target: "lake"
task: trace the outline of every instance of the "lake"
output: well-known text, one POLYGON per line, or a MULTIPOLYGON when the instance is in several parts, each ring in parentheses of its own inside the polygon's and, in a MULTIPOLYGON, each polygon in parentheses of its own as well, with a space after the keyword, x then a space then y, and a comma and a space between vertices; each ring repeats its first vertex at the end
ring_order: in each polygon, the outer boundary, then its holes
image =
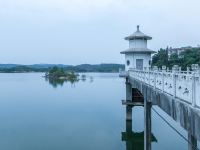
MULTIPOLYGON (((125 107, 121 105, 121 100, 125 98, 125 83, 124 79, 119 78, 117 73, 86 73, 87 77, 85 81, 81 81, 74 83, 67 82, 59 84, 54 84, 50 83, 43 78, 44 73, 21 73, 19 74, 0 74, 1 91, 0 98, 0 149, 3 150, 84 150, 122 150, 131 149, 126 147, 126 142, 122 140, 122 132, 126 132, 125 107)), ((184 150, 188 149, 188 145, 186 141, 164 122, 157 114, 152 111, 152 133, 156 139, 156 141, 152 143, 152 150, 184 150)), ((144 131, 144 116, 143 107, 135 107, 133 110, 133 121, 132 123, 134 132, 139 133, 144 131)), ((187 138, 187 133, 174 121, 158 108, 155 106, 153 107, 163 116, 182 134, 187 138)), ((140 149, 139 147, 134 147, 135 150, 140 149)))

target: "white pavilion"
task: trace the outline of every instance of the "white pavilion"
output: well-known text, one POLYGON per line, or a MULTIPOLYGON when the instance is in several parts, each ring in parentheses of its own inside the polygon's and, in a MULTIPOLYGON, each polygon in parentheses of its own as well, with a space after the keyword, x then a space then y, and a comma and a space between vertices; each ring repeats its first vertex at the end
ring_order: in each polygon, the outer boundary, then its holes
POLYGON ((147 40, 151 40, 153 38, 147 35, 146 35, 140 31, 139 26, 137 26, 137 31, 124 39, 129 41, 129 49, 126 50, 121 52, 121 54, 125 54, 125 70, 127 71, 131 69, 136 69, 141 70, 148 69, 150 66, 151 58, 151 54, 156 53, 156 52, 147 48, 147 40))

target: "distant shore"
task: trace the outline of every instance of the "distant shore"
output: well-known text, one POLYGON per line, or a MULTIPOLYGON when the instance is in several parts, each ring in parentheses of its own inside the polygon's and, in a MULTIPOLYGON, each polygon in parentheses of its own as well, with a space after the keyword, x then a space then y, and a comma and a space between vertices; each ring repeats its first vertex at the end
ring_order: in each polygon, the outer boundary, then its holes
POLYGON ((115 73, 119 72, 120 68, 122 70, 124 70, 124 65, 120 64, 99 64, 97 65, 85 64, 74 66, 69 65, 53 64, 43 64, 27 65, 9 64, 0 64, 0 73, 24 73, 39 72, 43 73, 48 72, 51 68, 56 67, 61 68, 65 71, 82 72, 100 72, 115 73))

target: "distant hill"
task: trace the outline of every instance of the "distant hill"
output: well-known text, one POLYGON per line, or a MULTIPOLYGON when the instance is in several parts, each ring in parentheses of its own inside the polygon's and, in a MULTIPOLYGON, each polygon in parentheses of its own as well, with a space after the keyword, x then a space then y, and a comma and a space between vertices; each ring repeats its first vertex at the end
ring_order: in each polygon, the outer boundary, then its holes
POLYGON ((119 71, 120 67, 122 69, 124 69, 124 65, 120 64, 101 64, 95 65, 85 64, 81 64, 83 65, 78 65, 73 68, 77 68, 75 69, 80 70, 84 72, 115 72, 119 71))
POLYGON ((35 68, 40 68, 38 69, 45 68, 50 68, 55 66, 63 68, 65 67, 69 67, 70 65, 56 64, 35 64, 31 65, 28 65, 28 67, 35 68))
POLYGON ((19 66, 21 65, 15 64, 0 64, 0 68, 11 68, 14 67, 19 66))
POLYGON ((29 65, 15 64, 0 64, 0 68, 11 68, 19 66, 24 66, 32 68, 41 68, 39 69, 44 68, 48 68, 56 66, 59 67, 67 67, 71 65, 56 64, 37 64, 29 65))
POLYGON ((58 64, 36 64, 30 65, 12 64, 0 64, 0 72, 5 73, 25 72, 46 72, 51 68, 55 66, 62 68, 66 71, 84 72, 118 72, 120 68, 121 69, 123 70, 125 67, 124 65, 120 64, 97 64, 93 65, 89 64, 83 64, 75 66, 70 65, 58 64))

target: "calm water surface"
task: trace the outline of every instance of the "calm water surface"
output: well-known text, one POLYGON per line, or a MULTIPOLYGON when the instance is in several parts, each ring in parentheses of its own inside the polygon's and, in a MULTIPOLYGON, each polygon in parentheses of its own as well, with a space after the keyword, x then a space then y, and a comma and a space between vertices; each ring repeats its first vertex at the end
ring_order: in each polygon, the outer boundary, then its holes
MULTIPOLYGON (((86 81, 80 81, 74 84, 66 83, 55 85, 50 84, 42 78, 43 74, 39 73, 29 73, 25 74, 0 74, 0 131, 0 150, 85 150, 126 150, 126 143, 121 140, 122 132, 126 131, 125 111, 125 107, 121 105, 121 100, 125 98, 125 84, 124 80, 119 78, 117 74, 98 74, 100 73, 87 74, 87 78, 86 81)), ((154 113, 152 114, 152 133, 155 137, 157 142, 152 143, 152 150, 186 150, 188 146, 186 142, 173 130, 154 113)), ((144 119, 143 114, 143 108, 138 107, 133 109, 133 128, 134 132, 142 132, 144 119)), ((184 135, 187 136, 186 132, 177 124, 173 121, 164 113, 157 108, 156 109, 164 116, 184 135)), ((135 146, 135 150, 140 149, 135 146)))

